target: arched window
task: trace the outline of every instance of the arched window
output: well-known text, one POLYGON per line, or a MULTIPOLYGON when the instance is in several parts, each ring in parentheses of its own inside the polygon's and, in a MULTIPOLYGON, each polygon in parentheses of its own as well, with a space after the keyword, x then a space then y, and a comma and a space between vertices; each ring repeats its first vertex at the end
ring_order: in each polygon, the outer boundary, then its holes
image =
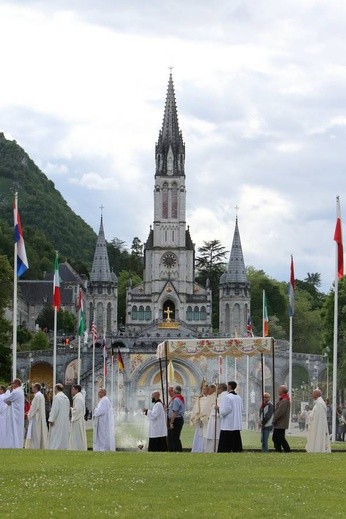
POLYGON ((177 185, 178 184, 174 183, 172 185, 171 195, 172 199, 171 214, 172 218, 177 218, 178 211, 177 209, 178 199, 177 195, 178 191, 177 185))
POLYGON ((196 305, 194 308, 194 312, 193 319, 196 321, 200 320, 199 319, 199 309, 196 305))
POLYGON ((141 305, 139 308, 138 315, 138 319, 140 320, 144 320, 144 307, 141 305))
POLYGON ((202 305, 200 312, 200 320, 204 320, 202 321, 206 320, 206 308, 203 306, 202 305))
POLYGON ((133 320, 137 320, 138 318, 138 311, 137 306, 133 306, 132 309, 132 314, 131 316, 133 320))
POLYGON ((145 320, 147 321, 151 321, 152 317, 151 310, 150 306, 146 306, 145 311, 145 320))
POLYGON ((187 321, 192 321, 193 317, 192 307, 190 305, 187 309, 186 313, 186 317, 187 321))
POLYGON ((166 182, 163 186, 162 193, 162 217, 164 218, 168 218, 168 185, 166 182))
POLYGON ((111 332, 112 328, 112 307, 111 303, 108 303, 107 306, 107 324, 106 326, 107 332, 111 332))

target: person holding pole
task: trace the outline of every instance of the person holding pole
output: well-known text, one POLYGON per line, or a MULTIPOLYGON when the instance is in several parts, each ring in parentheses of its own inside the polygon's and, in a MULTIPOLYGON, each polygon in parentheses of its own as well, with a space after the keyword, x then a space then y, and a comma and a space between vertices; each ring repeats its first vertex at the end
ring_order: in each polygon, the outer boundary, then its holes
POLYGON ((216 409, 216 405, 220 406, 222 400, 227 394, 227 383, 221 383, 217 385, 216 397, 213 404, 212 404, 207 426, 206 434, 204 440, 204 452, 217 452, 220 432, 220 420, 216 409))
POLYGON ((275 406, 275 410, 273 420, 273 436, 272 438, 276 452, 290 452, 290 447, 285 437, 285 430, 289 428, 290 414, 290 410, 291 404, 287 386, 281 385, 278 390, 279 399, 275 406))
POLYGON ((263 395, 263 402, 261 406, 259 414, 260 418, 261 432, 261 436, 262 452, 269 452, 268 441, 270 433, 273 427, 272 425, 273 421, 274 406, 270 399, 270 394, 266 392, 263 395))

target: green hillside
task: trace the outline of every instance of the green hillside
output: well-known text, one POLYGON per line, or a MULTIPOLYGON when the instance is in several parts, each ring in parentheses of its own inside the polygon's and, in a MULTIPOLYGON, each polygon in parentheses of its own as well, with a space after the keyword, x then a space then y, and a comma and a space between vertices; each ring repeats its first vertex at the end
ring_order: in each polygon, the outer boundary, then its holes
POLYGON ((13 248, 12 242, 13 228, 12 205, 15 191, 19 192, 19 205, 30 268, 24 277, 39 278, 43 270, 52 270, 52 260, 57 249, 62 260, 66 259, 83 271, 91 267, 96 239, 96 235, 92 228, 73 212, 54 185, 40 170, 21 147, 14 141, 9 141, 0 132, 0 206, 1 210, 0 227, 0 253, 6 254, 12 262, 13 248))

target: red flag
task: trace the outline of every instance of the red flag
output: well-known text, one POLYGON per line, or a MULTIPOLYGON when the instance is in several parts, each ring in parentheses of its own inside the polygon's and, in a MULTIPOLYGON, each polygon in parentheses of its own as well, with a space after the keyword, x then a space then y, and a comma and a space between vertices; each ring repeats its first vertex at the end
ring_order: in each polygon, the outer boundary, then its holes
POLYGON ((54 272, 53 293, 53 307, 59 311, 61 302, 60 287, 59 265, 58 262, 58 253, 56 253, 56 255, 54 263, 54 272))
POLYGON ((334 235, 334 240, 337 244, 337 271, 338 279, 342 278, 344 274, 344 260, 342 235, 341 216, 340 203, 339 196, 337 196, 337 217, 335 230, 334 235))

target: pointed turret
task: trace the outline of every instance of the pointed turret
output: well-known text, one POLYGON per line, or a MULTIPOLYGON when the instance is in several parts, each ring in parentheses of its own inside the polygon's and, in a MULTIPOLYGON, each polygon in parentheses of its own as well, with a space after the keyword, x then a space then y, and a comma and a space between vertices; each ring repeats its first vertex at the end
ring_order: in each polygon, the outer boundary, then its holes
POLYGON ((173 81, 171 73, 169 78, 162 129, 160 131, 158 140, 155 151, 156 157, 156 175, 172 175, 177 176, 184 175, 185 153, 185 146, 179 126, 177 109, 173 81))
POLYGON ((227 273, 221 274, 219 288, 219 300, 220 316, 219 327, 220 333, 229 336, 245 336, 247 321, 250 314, 250 288, 247 278, 238 225, 238 217, 236 217, 235 228, 227 273))
POLYGON ((96 244, 92 268, 90 277, 90 281, 95 282, 116 282, 116 276, 110 269, 108 254, 107 249, 107 245, 104 232, 103 223, 103 218, 101 214, 101 219, 99 232, 96 244))
POLYGON ((231 252, 228 265, 228 269, 226 273, 222 274, 220 279, 220 283, 248 283, 246 272, 244 259, 242 249, 239 230, 238 225, 238 217, 236 217, 236 221, 235 228, 232 245, 231 252))

